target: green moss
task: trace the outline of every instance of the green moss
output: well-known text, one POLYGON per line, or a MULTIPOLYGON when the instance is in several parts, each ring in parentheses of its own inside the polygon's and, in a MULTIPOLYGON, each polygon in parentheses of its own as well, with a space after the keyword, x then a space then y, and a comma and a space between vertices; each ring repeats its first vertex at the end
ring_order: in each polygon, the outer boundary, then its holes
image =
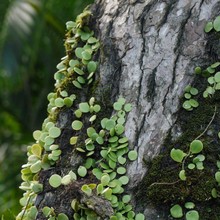
MULTIPOLYGON (((215 95, 212 99, 207 99, 199 98, 199 107, 189 112, 184 110, 180 110, 178 119, 177 120, 177 125, 183 131, 182 135, 173 141, 170 133, 165 140, 163 149, 161 149, 161 153, 151 161, 147 163, 148 169, 147 174, 140 185, 138 187, 137 201, 141 200, 146 204, 152 204, 156 207, 160 208, 162 204, 168 212, 171 205, 177 203, 183 205, 187 201, 193 201, 198 207, 200 215, 205 217, 201 219, 210 219, 211 214, 214 219, 218 219, 220 215, 220 207, 217 211, 216 218, 214 213, 211 211, 207 214, 207 210, 213 210, 216 206, 212 204, 217 200, 212 198, 211 191, 217 185, 214 176, 216 168, 216 161, 220 152, 217 134, 220 129, 218 123, 220 119, 218 112, 217 112, 214 120, 208 130, 208 136, 206 132, 200 139, 204 145, 203 153, 206 158, 204 162, 205 169, 201 171, 199 170, 190 170, 186 168, 187 181, 182 181, 179 179, 178 174, 181 169, 181 165, 173 161, 170 157, 170 152, 172 148, 177 148, 183 150, 184 152, 188 152, 189 144, 201 134, 206 128, 213 116, 215 106, 220 110, 220 105, 218 102, 219 96, 215 95)), ((191 160, 187 157, 186 164, 191 160)))

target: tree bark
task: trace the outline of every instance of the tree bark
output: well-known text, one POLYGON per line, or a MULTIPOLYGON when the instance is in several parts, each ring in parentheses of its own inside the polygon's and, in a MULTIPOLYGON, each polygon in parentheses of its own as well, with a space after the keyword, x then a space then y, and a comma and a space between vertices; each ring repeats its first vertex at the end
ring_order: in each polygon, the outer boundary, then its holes
MULTIPOLYGON (((196 66, 208 64, 214 59, 210 55, 208 38, 204 35, 204 27, 207 21, 215 17, 220 7, 219 0, 206 1, 202 0, 169 1, 155 0, 140 1, 136 0, 97 0, 92 7, 94 28, 101 42, 99 72, 95 79, 100 79, 96 91, 96 96, 104 103, 114 103, 118 96, 124 97, 134 107, 127 117, 125 134, 129 139, 129 148, 137 150, 139 159, 127 165, 130 181, 126 191, 132 195, 132 202, 137 212, 142 211, 148 220, 161 219, 168 219, 169 213, 157 209, 147 200, 142 202, 138 200, 137 193, 138 188, 148 174, 148 167, 144 161, 150 161, 164 149, 164 143, 169 133, 172 140, 181 135, 183 131, 176 123, 180 115, 180 99, 183 95, 185 87, 195 79, 194 70, 196 66)), ((67 189, 62 188, 53 192, 44 192, 39 195, 36 204, 39 208, 46 206, 57 207, 58 211, 63 211, 71 213, 69 206, 69 194, 67 189)), ((58 123, 63 130, 60 142, 61 148, 65 149, 66 139, 71 138, 71 133, 67 128, 72 120, 71 111, 60 112, 58 123)), ((78 155, 71 155, 71 151, 65 150, 59 163, 59 172, 65 173, 69 166, 76 167, 84 160, 78 155), (68 160, 69 164, 64 162, 68 160)), ((49 177, 55 170, 41 172, 41 181, 46 185, 49 177)), ((80 192, 79 186, 75 185, 71 188, 72 196, 80 192)), ((109 207, 104 201, 96 201, 103 206, 109 207)), ((218 52, 212 51, 215 55, 219 56, 218 52)), ((80 99, 85 100, 86 94, 80 99)), ((106 214, 102 219, 108 219, 106 214)), ((81 197, 82 203, 85 198, 81 197)), ((90 180, 86 179, 85 183, 90 180)), ((111 212, 110 208, 107 212, 111 212)))

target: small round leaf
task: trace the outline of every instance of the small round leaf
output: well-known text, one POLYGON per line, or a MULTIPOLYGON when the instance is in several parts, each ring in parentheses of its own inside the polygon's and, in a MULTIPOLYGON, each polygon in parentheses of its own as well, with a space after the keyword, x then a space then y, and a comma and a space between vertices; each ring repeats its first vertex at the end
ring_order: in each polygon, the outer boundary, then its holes
POLYGON ((190 145, 190 149, 191 153, 195 154, 200 153, 203 149, 203 143, 199 140, 196 140, 192 141, 190 145))
POLYGON ((81 121, 77 120, 76 120, 72 122, 72 126, 73 130, 80 130, 82 128, 83 124, 81 121))
POLYGON ((138 156, 138 155, 137 151, 133 150, 128 153, 128 158, 132 161, 136 160, 138 156))
POLYGON ((61 180, 62 180, 61 176, 60 176, 57 174, 53 174, 49 179, 49 184, 54 188, 56 188, 60 186, 61 184, 61 180))
POLYGON ((170 209, 170 214, 171 212, 172 217, 176 218, 180 218, 183 217, 183 211, 181 206, 177 204, 175 205, 170 209))

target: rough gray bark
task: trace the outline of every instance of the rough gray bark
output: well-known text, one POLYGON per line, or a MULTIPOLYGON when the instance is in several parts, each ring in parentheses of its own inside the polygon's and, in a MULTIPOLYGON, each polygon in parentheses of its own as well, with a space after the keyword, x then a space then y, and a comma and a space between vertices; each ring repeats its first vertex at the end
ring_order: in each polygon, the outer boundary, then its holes
MULTIPOLYGON (((139 155, 138 160, 131 164, 128 172, 131 178, 129 185, 129 192, 136 194, 132 189, 139 184, 144 176, 147 175, 147 168, 143 161, 154 158, 159 152, 170 129, 174 127, 180 105, 180 98, 183 94, 185 86, 191 83, 194 78, 194 69, 197 65, 204 64, 207 58, 207 40, 204 35, 204 27, 207 21, 214 17, 218 11, 219 7, 219 1, 215 0, 211 1, 195 0, 179 1, 157 1, 153 0, 141 1, 131 1, 114 0, 105 1, 101 0, 96 2, 94 13, 98 22, 96 27, 99 31, 99 37, 103 45, 103 53, 100 68, 101 81, 103 88, 110 87, 112 91, 112 100, 116 95, 121 95, 127 99, 133 106, 133 110, 129 115, 126 124, 127 129, 125 133, 131 142, 130 147, 136 149, 139 155)), ((149 219, 163 219, 156 213, 145 206, 145 216, 149 219)), ((135 201, 137 209, 141 205, 139 201, 135 201)), ((181 131, 175 132, 172 135, 180 135, 181 131)))
MULTIPOLYGON (((180 134, 182 131, 174 128, 180 106, 180 97, 182 97, 185 86, 191 83, 194 79, 193 70, 195 66, 206 63, 207 42, 203 29, 206 22, 214 16, 220 7, 219 0, 206 1, 202 0, 167 1, 157 0, 146 0, 142 1, 136 0, 97 0, 93 7, 93 11, 95 28, 102 45, 100 56, 100 68, 99 72, 100 82, 97 94, 104 99, 103 95, 103 91, 108 91, 109 99, 113 102, 120 95, 126 98, 128 102, 132 103, 133 107, 127 118, 125 135, 130 139, 130 148, 135 148, 138 152, 138 159, 128 166, 128 174, 131 180, 127 190, 135 197, 135 188, 147 174, 147 167, 143 161, 154 158, 159 152, 169 131, 173 129, 172 133, 174 137, 180 134)), ((134 199, 133 203, 138 211, 143 211, 147 219, 151 220, 158 219, 167 219, 167 217, 148 206, 134 199)), ((60 210, 67 204, 63 201, 56 201, 56 195, 52 192, 38 196, 38 201, 41 208, 50 201, 51 206, 55 203, 60 203, 60 210)), ((80 160, 75 159, 79 156, 66 154, 61 160, 69 160, 72 167, 80 164, 80 160)), ((46 181, 51 174, 48 172, 40 177, 46 181)), ((66 111, 65 116, 68 120, 64 123, 71 123, 71 117, 66 111)), ((66 193, 61 190, 54 193, 66 193)), ((66 134, 68 137, 68 130, 66 134)))

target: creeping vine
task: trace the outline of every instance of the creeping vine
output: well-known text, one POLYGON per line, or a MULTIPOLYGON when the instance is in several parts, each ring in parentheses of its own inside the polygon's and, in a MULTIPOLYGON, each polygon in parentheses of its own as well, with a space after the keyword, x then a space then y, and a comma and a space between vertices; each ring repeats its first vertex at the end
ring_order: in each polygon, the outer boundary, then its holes
POLYGON ((98 69, 98 62, 93 60, 100 46, 99 40, 94 36, 94 32, 88 26, 92 13, 88 10, 86 10, 78 16, 75 22, 71 21, 66 23, 67 30, 65 43, 66 55, 57 66, 58 71, 54 74, 55 84, 55 91, 48 94, 47 98, 49 102, 47 109, 49 116, 44 120, 41 130, 37 130, 33 132, 33 137, 36 142, 32 145, 27 147, 28 162, 22 166, 21 175, 23 181, 19 189, 25 190, 20 202, 23 207, 22 211, 17 215, 16 220, 35 220, 40 212, 47 220, 66 220, 70 219, 81 220, 86 219, 95 220, 102 219, 107 217, 111 220, 126 219, 145 220, 144 215, 140 213, 135 213, 131 204, 131 196, 125 193, 124 187, 129 183, 129 178, 127 175, 126 164, 137 159, 138 155, 135 150, 129 150, 129 139, 124 135, 125 129, 126 116, 132 109, 132 105, 120 96, 112 106, 114 113, 110 118, 99 118, 102 108, 95 97, 88 95, 86 100, 79 102, 80 98, 79 95, 82 90, 88 91, 90 86, 95 82, 95 73, 98 69), (60 213, 52 207, 46 206, 39 210, 35 205, 38 194, 43 192, 44 188, 44 183, 39 182, 39 174, 55 166, 61 159, 63 153, 57 141, 61 137, 63 130, 57 122, 59 114, 66 109, 72 109, 74 119, 71 123, 72 135, 69 140, 69 146, 72 150, 83 157, 84 161, 74 170, 70 169, 63 175, 54 172, 48 179, 49 186, 53 189, 59 189, 60 186, 67 187, 77 181, 87 177, 92 174, 93 176, 93 181, 80 185, 79 193, 81 198, 74 197, 69 201, 69 205, 72 209, 73 216, 68 213, 60 213), (109 207, 108 211, 100 210, 96 208, 96 202, 100 201, 104 204, 109 207))

